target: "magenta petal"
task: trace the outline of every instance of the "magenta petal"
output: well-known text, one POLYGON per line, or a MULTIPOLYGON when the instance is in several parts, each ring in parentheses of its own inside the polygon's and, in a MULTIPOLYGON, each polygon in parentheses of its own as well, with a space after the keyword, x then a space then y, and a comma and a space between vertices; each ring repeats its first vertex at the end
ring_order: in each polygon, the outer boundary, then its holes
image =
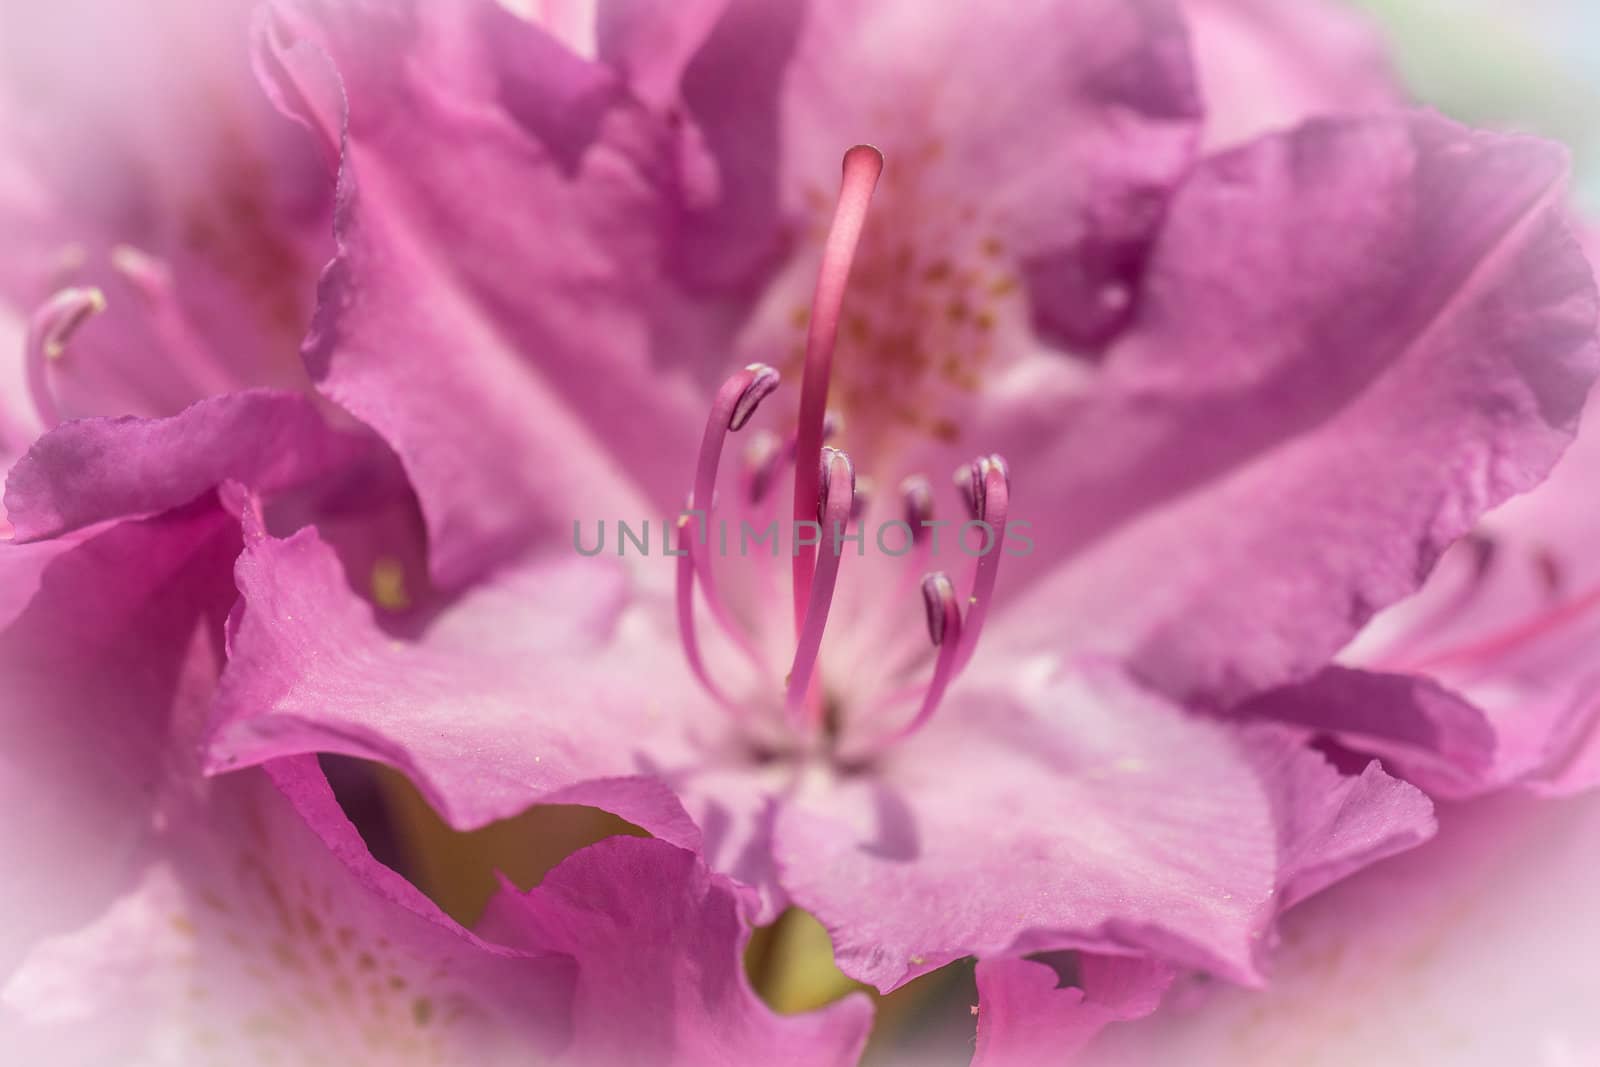
POLYGON ((874 774, 828 778, 820 773, 780 809, 774 845, 786 889, 830 929, 841 969, 884 990, 962 955, 1008 955, 1066 947, 1121 953, 1144 953, 1246 982, 1258 980, 1256 955, 1280 907, 1352 869, 1418 843, 1432 832, 1430 804, 1418 791, 1373 769, 1346 779, 1289 735, 1275 731, 1245 731, 1195 717, 1101 666, 1080 674, 1023 664, 953 694, 931 726, 882 760, 874 774))
MULTIPOLYGON (((598 3, 595 12, 595 53, 617 71, 632 93, 654 109, 667 109, 677 104, 684 70, 692 61, 719 20, 733 4, 728 0, 651 0, 647 2, 598 3)), ((782 67, 768 72, 774 78, 782 67)))
POLYGON ((525 895, 509 887, 491 903, 485 926, 506 942, 569 954, 578 963, 572 1039, 576 1062, 584 1064, 659 1063, 677 1065, 814 1065, 855 1063, 867 1036, 873 1012, 866 998, 856 994, 817 1013, 778 1017, 750 989, 741 954, 750 933, 741 919, 740 898, 726 879, 710 874, 692 853, 659 842, 617 837, 579 851, 545 877, 541 885, 525 895))
POLYGON ((1269 691, 1237 708, 1242 717, 1275 719, 1329 734, 1347 746, 1382 757, 1395 772, 1436 796, 1466 796, 1503 777, 1505 756, 1489 717, 1461 696, 1428 679, 1331 667, 1300 684, 1269 691))
POLYGON ((453 585, 541 538, 569 538, 574 506, 611 519, 675 513, 681 502, 703 411, 700 386, 690 372, 701 353, 653 352, 651 313, 666 283, 663 244, 676 217, 677 147, 667 125, 630 102, 610 68, 583 60, 491 0, 449 5, 282 5, 260 35, 261 62, 276 96, 312 126, 343 136, 342 191, 336 222, 340 253, 325 273, 305 353, 322 390, 377 430, 395 448, 416 487, 428 525, 434 575, 453 585))
POLYGON ((591 804, 614 812, 675 843, 698 847, 699 833, 667 786, 644 776, 688 761, 688 737, 721 714, 692 689, 675 648, 626 619, 630 597, 619 561, 567 555, 510 571, 445 608, 417 639, 399 637, 377 624, 371 606, 348 590, 338 559, 310 528, 286 540, 264 539, 247 547, 235 573, 245 604, 220 692, 210 759, 219 770, 308 751, 330 751, 379 760, 404 769, 453 825, 468 828, 517 813, 534 802, 591 804))
POLYGON ((230 480, 265 494, 309 481, 351 461, 371 446, 363 436, 332 430, 309 398, 295 394, 255 391, 227 395, 198 402, 176 416, 161 419, 95 418, 66 423, 39 439, 11 471, 6 484, 6 510, 19 540, 36 540, 110 519, 150 515, 179 506, 230 480))
POLYGON ((1471 527, 1482 511, 1539 482, 1571 438, 1600 352, 1595 343, 1596 299, 1591 272, 1562 220, 1565 153, 1541 141, 1471 132, 1434 116, 1316 122, 1208 160, 1174 200, 1138 317, 1106 362, 1104 380, 1060 430, 1063 414, 1011 412, 1057 443, 1011 456, 1017 484, 1046 486, 1051 497, 1034 512, 1036 551, 1018 570, 1054 565, 1054 573, 994 617, 993 638, 1130 654, 1143 674, 1170 691, 1229 701, 1317 670, 1379 609, 1414 590, 1445 547, 1471 527))
POLYGON ((42 542, 22 543, 0 539, 0 629, 7 627, 26 609, 40 589, 46 573, 58 558, 71 552, 75 547, 98 531, 91 530, 65 535, 42 542))
POLYGON ((183 766, 189 749, 180 744, 204 714, 221 652, 207 640, 236 598, 226 574, 239 545, 238 525, 209 503, 139 522, 129 522, 36 546, 0 542, 0 588, 27 598, 2 605, 12 619, 0 634, 0 802, 16 816, 0 823, 0 851, 8 875, 0 881, 0 973, 9 969, 29 942, 92 918, 138 869, 157 802, 171 773, 183 766))
POLYGON ((329 1059, 340 1062, 400 1062, 417 1047, 432 1046, 445 1062, 509 1064, 550 1056, 566 1042, 573 970, 571 960, 488 945, 455 925, 399 875, 376 863, 338 805, 314 760, 309 758, 215 780, 197 797, 168 804, 151 868, 96 923, 41 945, 3 991, 5 1048, 27 1062, 71 1064, 194 1062, 248 1064, 329 1059))
POLYGON ((971 1067, 1029 1067, 1046 1064, 1067 1064, 1108 1024, 1143 1017, 1156 1010, 1174 975, 1170 969, 1147 960, 1081 954, 1077 957, 1074 984, 1063 987, 1060 975, 1049 964, 1017 958, 979 961, 976 972, 979 1000, 977 1043, 971 1067))

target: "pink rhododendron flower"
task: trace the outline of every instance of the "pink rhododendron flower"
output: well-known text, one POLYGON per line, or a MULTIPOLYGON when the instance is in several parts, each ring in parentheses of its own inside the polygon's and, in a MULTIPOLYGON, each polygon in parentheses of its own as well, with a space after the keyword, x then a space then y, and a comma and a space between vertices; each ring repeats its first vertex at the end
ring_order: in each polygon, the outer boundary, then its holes
MULTIPOLYGON (((1183 167, 1195 110, 1170 8, 1092 4, 1020 6, 980 24, 889 6, 731 7, 665 72, 629 49, 629 24, 609 25, 590 60, 501 11, 283 6, 261 32, 281 102, 345 150, 339 257, 326 275, 309 353, 323 387, 378 428, 405 462, 427 518, 441 597, 426 628, 398 643, 351 591, 314 530, 250 547, 238 572, 245 601, 212 748, 218 769, 313 749, 367 756, 403 767, 454 824, 471 827, 573 791, 650 829, 678 826, 677 806, 640 803, 640 778, 669 782, 702 830, 712 865, 762 890, 759 918, 792 900, 827 924, 844 972, 888 990, 951 959, 1072 948, 1144 955, 1250 982, 1279 909, 1430 832, 1427 804, 1376 768, 1343 778, 1295 731, 1199 716, 1317 669, 1379 608, 1413 590, 1437 555, 1487 507, 1539 481, 1571 434, 1595 360, 1593 280, 1561 223, 1559 150, 1411 114, 1309 123, 1183 167), (686 495, 711 518, 857 520, 864 529, 931 506, 925 486, 977 451, 990 457, 964 467, 970 513, 998 525, 1027 514, 1037 551, 917 584, 943 557, 797 555, 795 567, 698 548, 675 560, 582 558, 569 538, 572 522, 675 515, 686 495), (717 388, 674 338, 708 323, 738 290, 756 294, 733 347, 754 364, 717 388), (836 208, 816 203, 819 146, 865 136, 888 152, 851 151, 836 208), (746 424, 776 433, 713 495, 726 434, 746 424), (1075 117, 1047 152, 1000 131, 1043 108, 1075 117), (982 122, 955 109, 909 110, 942 77, 986 98, 982 122), (1007 42, 1086 42, 1072 21, 1101 30, 1083 64, 1007 42), (788 435, 796 441, 794 508, 767 487, 788 435), (901 66, 884 65, 864 43, 889 32, 915 35, 901 66), (769 92, 743 64, 762 48, 790 58, 769 92), (830 389, 844 422, 815 468, 830 389), (801 397, 785 402, 766 363, 793 366, 801 397), (503 194, 456 196, 459 173, 503 194)), ((931 514, 960 514, 946 493, 931 514)))
POLYGON ((1 827, 0 1045, 39 1062, 260 1062, 320 1055, 362 1062, 853 1063, 872 1017, 864 996, 781 1017, 754 993, 741 957, 753 929, 794 905, 825 924, 841 971, 886 993, 963 957, 976 957, 976 1065, 1255 1054, 1216 1036, 1252 985, 1288 1013, 1339 975, 1317 952, 1368 913, 1382 978, 1432 887, 1469 893, 1490 853, 1555 824, 1528 801, 1449 804, 1437 843, 1433 802, 1517 786, 1554 794, 1594 784, 1587 434, 1569 451, 1597 365, 1595 282, 1564 220, 1565 154, 1555 145, 1407 110, 1369 27, 1333 4, 1224 0, 1025 0, 1019 3, 280 0, 139 13, 19 12, 0 52, 0 215, 18 250, 0 273, 0 454, 9 466, 0 561, 0 797, 31 816, 1 827), (651 833, 580 848, 529 892, 504 884, 470 931, 371 854, 312 754, 359 756, 402 770, 453 828, 474 829, 543 803, 600 807, 651 833))

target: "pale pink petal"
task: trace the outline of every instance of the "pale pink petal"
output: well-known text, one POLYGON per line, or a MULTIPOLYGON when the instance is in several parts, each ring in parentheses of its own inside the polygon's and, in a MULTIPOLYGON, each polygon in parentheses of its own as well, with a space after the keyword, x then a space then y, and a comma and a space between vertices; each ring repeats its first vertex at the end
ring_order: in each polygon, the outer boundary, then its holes
POLYGON ((341 810, 314 760, 309 757, 217 780, 196 797, 172 797, 162 811, 154 862, 96 923, 42 944, 0 993, 0 1030, 9 1051, 30 1061, 84 1067, 110 1062, 267 1064, 327 1057, 342 1062, 396 1062, 426 1054, 451 1062, 514 1064, 549 1056, 567 1043, 573 967, 569 959, 488 945, 455 925, 400 876, 375 862, 341 810))
POLYGON ((656 842, 618 836, 574 854, 526 895, 510 887, 492 901, 485 925, 510 943, 568 954, 577 962, 577 985, 574 997, 573 1046, 583 1065, 613 1067, 644 1062, 685 1067, 741 1067, 746 1064, 803 1065, 856 1063, 871 1024, 872 1006, 859 993, 813 1014, 784 1017, 765 1006, 751 989, 741 956, 750 931, 742 920, 740 895, 726 879, 710 874, 694 854, 656 842))
POLYGON ((1211 159, 1195 173, 1174 201, 1138 315, 1089 395, 1074 403, 1044 392, 1010 406, 1011 422, 994 430, 1012 463, 1018 516, 1033 519, 1034 556, 1007 568, 1016 598, 995 616, 992 640, 1105 650, 1132 657, 1141 672, 1167 690, 1227 702, 1320 668, 1376 611, 1415 590, 1439 555, 1490 507, 1538 483, 1559 456, 1576 425, 1597 360, 1595 283, 1563 220, 1564 152, 1544 142, 1468 131, 1435 116, 1317 122, 1211 159), (1005 449, 1031 437, 1045 447, 1005 449))
POLYGON ((239 548, 238 526, 212 505, 204 504, 140 522, 128 522, 37 547, 0 543, 0 587, 27 597, 5 605, 10 621, 0 635, 0 802, 17 816, 0 823, 0 851, 8 875, 0 881, 0 974, 10 969, 32 941, 85 922, 103 909, 140 866, 154 809, 170 773, 196 758, 187 745, 205 712, 222 651, 211 641, 235 596, 227 580, 229 563, 239 548), (20 571, 28 580, 13 587, 20 571))
POLYGON ((395 634, 375 618, 373 608, 349 589, 338 559, 311 528, 282 541, 268 537, 248 546, 236 570, 244 605, 220 692, 210 759, 220 769, 307 751, 333 751, 387 762, 407 771, 451 823, 464 829, 512 815, 537 802, 590 804, 608 809, 678 844, 699 845, 699 833, 671 792, 652 775, 697 760, 696 736, 712 739, 722 727, 721 713, 692 685, 675 644, 660 640, 633 602, 625 571, 616 559, 569 557, 539 559, 444 607, 416 637, 395 634))
POLYGON ((1427 838, 1432 826, 1429 802, 1417 791, 1372 769, 1346 779, 1289 734, 1237 730, 1190 715, 1106 668, 1069 672, 1045 664, 1022 664, 951 696, 933 724, 864 774, 816 772, 779 811, 774 845, 785 888, 830 929, 839 966, 848 974, 886 990, 960 956, 1010 954, 1069 947, 1117 953, 1138 952, 1250 982, 1277 910, 1334 878, 1427 838))
POLYGON ((1368 16, 1337 0, 1182 0, 1205 106, 1205 147, 1231 147, 1274 129, 1286 128, 1320 115, 1362 113, 1397 107, 1406 99, 1380 34, 1368 16))
POLYGON ((1593 961, 1600 948, 1600 924, 1587 904, 1600 863, 1600 808, 1593 798, 1557 801, 1504 798, 1443 809, 1439 837, 1312 900, 1284 918, 1284 935, 1265 991, 1229 990, 1208 982, 1177 995, 1154 1018, 1109 1029, 1081 1061, 1094 1067, 1143 1067, 1152 1063, 1205 1067, 1330 1067, 1354 1063, 1400 1063, 1471 1067, 1517 1062, 1562 1067, 1591 1063, 1600 1055, 1600 1021, 1593 1010, 1593 961))

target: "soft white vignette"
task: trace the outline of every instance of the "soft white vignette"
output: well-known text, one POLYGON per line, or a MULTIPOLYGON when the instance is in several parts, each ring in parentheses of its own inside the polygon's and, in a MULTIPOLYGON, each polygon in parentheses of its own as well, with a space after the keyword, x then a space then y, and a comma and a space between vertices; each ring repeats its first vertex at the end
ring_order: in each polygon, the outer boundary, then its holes
POLYGON ((1600 218, 1600 3, 1595 0, 1350 0, 1374 16, 1388 38, 1408 87, 1422 100, 1461 120, 1525 130, 1561 140, 1573 148, 1577 170, 1574 193, 1582 207, 1600 218))

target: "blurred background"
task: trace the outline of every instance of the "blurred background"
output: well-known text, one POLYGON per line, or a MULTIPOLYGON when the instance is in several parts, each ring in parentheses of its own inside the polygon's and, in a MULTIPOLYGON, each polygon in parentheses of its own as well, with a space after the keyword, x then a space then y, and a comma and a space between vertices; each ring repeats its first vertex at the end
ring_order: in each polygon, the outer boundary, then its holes
POLYGON ((1600 214, 1600 0, 1351 0, 1376 18, 1385 32, 1396 62, 1414 95, 1460 120, 1526 130, 1561 140, 1572 148, 1578 169, 1574 192, 1584 209, 1600 214))

